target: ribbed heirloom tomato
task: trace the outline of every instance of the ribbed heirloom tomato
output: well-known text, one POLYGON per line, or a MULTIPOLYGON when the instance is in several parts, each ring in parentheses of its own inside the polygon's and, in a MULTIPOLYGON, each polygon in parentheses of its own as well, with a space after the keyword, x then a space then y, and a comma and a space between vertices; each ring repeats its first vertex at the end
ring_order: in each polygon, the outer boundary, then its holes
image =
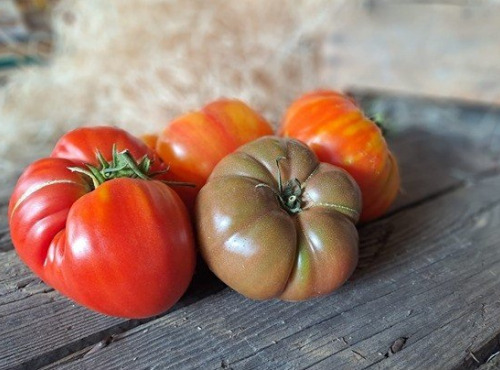
POLYGON ((138 139, 119 129, 111 127, 79 128, 63 136, 56 145, 50 157, 41 159, 31 164, 20 177, 11 197, 9 207, 9 221, 13 243, 21 259, 46 283, 82 305, 108 315, 132 318, 153 316, 166 310, 178 300, 188 287, 195 268, 195 251, 192 231, 186 207, 176 193, 166 184, 153 179, 156 173, 167 169, 155 153, 138 139))
POLYGON ((361 209, 361 197, 358 186, 349 174, 342 169, 326 163, 320 163, 312 151, 304 144, 297 140, 274 137, 264 137, 247 144, 227 156, 217 165, 199 194, 196 203, 196 222, 201 253, 211 270, 228 285, 249 298, 260 299, 278 298, 291 301, 301 300, 330 293, 343 284, 352 273, 358 261, 358 235, 355 225, 361 209))
MULTIPOLYGON (((179 187, 175 189, 191 211, 194 206, 195 198, 215 166, 223 157, 232 152, 240 146, 259 137, 272 134, 273 130, 269 123, 261 116, 240 100, 220 99, 209 104, 198 111, 188 113, 169 122, 160 134, 156 142, 156 150, 165 163, 170 167, 166 177, 172 180, 193 183, 197 186, 193 188, 179 187)), ((151 137, 146 137, 146 142, 151 142, 151 137)))
POLYGON ((399 190, 400 184, 400 178, 396 159, 390 151, 379 127, 371 120, 365 116, 354 100, 342 94, 332 91, 323 90, 307 94, 294 101, 288 109, 279 129, 279 135, 296 138, 308 144, 321 161, 333 164, 343 168, 349 172, 358 183, 362 191, 363 205, 361 220, 365 222, 375 219, 383 214, 393 202, 399 190))

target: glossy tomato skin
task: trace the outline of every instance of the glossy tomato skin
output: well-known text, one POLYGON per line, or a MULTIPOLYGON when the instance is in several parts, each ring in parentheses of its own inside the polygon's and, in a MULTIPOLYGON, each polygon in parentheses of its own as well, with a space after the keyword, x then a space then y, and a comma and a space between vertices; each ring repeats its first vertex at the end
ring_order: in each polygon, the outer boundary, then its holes
MULTIPOLYGON (((88 146, 90 154, 96 150, 106 153, 112 144, 99 142, 97 147, 92 148, 91 142, 85 141, 82 148, 65 152, 74 159, 50 157, 39 160, 30 165, 20 177, 12 195, 9 206, 9 221, 13 243, 21 259, 45 282, 82 305, 108 315, 132 318, 149 317, 163 312, 173 305, 185 291, 193 275, 195 264, 195 253, 193 236, 186 208, 178 196, 170 187, 159 181, 127 178, 120 178, 107 181, 94 189, 87 175, 70 171, 68 167, 80 166, 88 146)), ((131 143, 121 142, 126 147, 134 148, 138 159, 147 153, 147 147, 144 151, 138 150, 143 145, 138 139, 131 137, 131 143)), ((68 134, 74 144, 79 137, 72 133, 68 134)), ((123 134, 121 130, 115 129, 118 137, 123 134)), ((68 142, 68 137, 63 137, 60 142, 68 142)), ((87 128, 76 132, 85 132, 94 128, 87 128)))
POLYGON ((361 209, 361 196, 358 186, 346 171, 326 163, 320 163, 312 151, 304 144, 296 140, 269 136, 248 143, 223 159, 215 168, 206 184, 201 190, 196 202, 196 221, 199 247, 202 255, 210 268, 221 280, 240 293, 252 299, 267 299, 274 298, 296 301, 327 294, 344 284, 355 268, 358 258, 358 235, 355 225, 361 209), (301 210, 294 214, 283 207, 277 196, 280 192, 279 177, 285 183, 296 178, 301 184, 301 210))
POLYGON ((308 144, 322 162, 330 163, 343 168, 351 174, 360 186, 363 197, 363 209, 360 221, 365 222, 376 219, 386 212, 398 194, 400 183, 400 176, 396 159, 389 149, 380 129, 373 121, 366 117, 353 99, 334 91, 322 90, 307 94, 294 101, 288 109, 278 131, 281 136, 296 138, 308 144))
POLYGON ((232 152, 242 145, 259 137, 272 134, 273 130, 269 123, 261 116, 240 100, 221 99, 210 103, 198 111, 188 113, 175 119, 167 124, 159 136, 156 143, 156 150, 160 157, 169 167, 167 178, 174 181, 181 181, 195 184, 196 188, 175 188, 190 210, 193 209, 196 196, 215 166, 223 157, 232 152))
POLYGON ((154 150, 156 150, 156 144, 158 140, 158 135, 149 133, 151 134, 146 134, 141 136, 141 140, 150 148, 154 150))
POLYGON ((92 127, 84 127, 78 128, 67 133, 60 138, 53 149, 50 156, 56 158, 64 158, 79 162, 88 163, 97 165, 96 156, 97 151, 101 152, 105 159, 109 161, 112 159, 112 150, 115 145, 117 151, 128 150, 134 158, 138 160, 147 155, 152 161, 151 172, 159 172, 167 170, 167 166, 163 163, 155 151, 144 142, 126 131, 112 126, 94 126, 92 127))

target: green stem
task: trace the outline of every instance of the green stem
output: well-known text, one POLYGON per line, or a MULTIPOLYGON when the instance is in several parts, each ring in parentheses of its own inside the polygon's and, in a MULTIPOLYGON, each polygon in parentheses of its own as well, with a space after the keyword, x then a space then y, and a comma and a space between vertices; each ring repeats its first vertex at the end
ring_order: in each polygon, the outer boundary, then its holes
MULTIPOLYGON (((88 164, 86 164, 84 168, 80 167, 69 167, 68 169, 73 172, 77 172, 88 176, 92 181, 94 189, 106 181, 118 178, 138 178, 144 180, 153 180, 153 177, 167 171, 150 172, 151 162, 148 156, 144 156, 138 163, 132 156, 128 150, 118 152, 115 145, 113 145, 112 154, 112 159, 109 163, 100 152, 96 152, 96 158, 99 165, 98 167, 88 164)), ((159 180, 168 185, 179 186, 195 187, 195 184, 185 182, 167 181, 159 180)))
POLYGON ((369 117, 370 120, 376 124, 376 126, 378 126, 381 131, 383 136, 385 137, 387 135, 388 131, 385 121, 386 121, 384 115, 380 113, 377 113, 369 117))
POLYGON ((70 171, 80 173, 86 175, 91 178, 93 185, 93 187, 94 189, 104 182, 105 181, 102 181, 94 174, 92 170, 86 170, 82 168, 78 167, 68 167, 68 168, 70 171))
POLYGON ((267 184, 262 183, 255 186, 257 187, 266 187, 272 190, 279 202, 282 208, 286 210, 288 213, 293 214, 299 213, 302 209, 302 186, 299 180, 295 178, 288 181, 283 188, 283 183, 281 171, 279 163, 283 159, 287 158, 283 156, 281 156, 276 159, 277 170, 278 174, 278 191, 277 191, 267 184))

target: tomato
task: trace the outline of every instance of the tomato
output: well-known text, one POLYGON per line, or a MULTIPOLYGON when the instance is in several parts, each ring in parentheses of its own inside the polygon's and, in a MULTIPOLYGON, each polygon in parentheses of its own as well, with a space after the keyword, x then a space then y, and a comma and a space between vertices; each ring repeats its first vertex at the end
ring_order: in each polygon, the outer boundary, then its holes
POLYGON ((170 167, 166 177, 171 180, 197 184, 195 188, 180 187, 175 189, 191 211, 194 206, 194 202, 197 194, 206 181, 214 167, 223 157, 232 152, 240 146, 259 137, 272 134, 273 130, 269 123, 262 117, 241 101, 236 100, 220 99, 209 104, 198 111, 188 113, 171 121, 159 135, 156 145, 156 150, 165 163, 170 167))
POLYGON ((345 171, 328 163, 320 163, 314 153, 303 143, 297 140, 268 136, 256 140, 241 147, 235 152, 225 157, 214 169, 205 186, 201 189, 196 202, 196 223, 200 251, 210 269, 226 284, 249 298, 258 299, 279 298, 285 300, 302 300, 330 293, 344 283, 352 273, 358 261, 358 234, 355 226, 361 210, 361 196, 356 181, 345 171))
POLYGON ((154 153, 138 139, 119 129, 111 127, 79 128, 63 136, 56 145, 50 157, 35 161, 21 175, 11 197, 9 205, 9 221, 13 244, 20 258, 46 283, 75 301, 89 308, 108 315, 132 318, 149 317, 165 311, 177 301, 188 287, 195 268, 195 251, 192 230, 186 207, 176 193, 166 184, 151 178, 155 172, 166 168, 154 153), (98 152, 103 154, 96 158, 98 152))
POLYGON ((158 135, 154 134, 146 134, 141 136, 141 140, 150 148, 154 150, 156 149, 156 143, 158 139, 158 135))
POLYGON ((366 222, 380 217, 389 207, 397 196, 400 185, 400 177, 396 159, 389 149, 380 129, 372 120, 365 116, 353 99, 333 91, 315 91, 299 98, 289 107, 279 129, 279 135, 296 138, 308 144, 317 155, 321 161, 333 164, 343 168, 349 172, 358 183, 361 189, 363 198, 363 208, 360 221, 366 222))

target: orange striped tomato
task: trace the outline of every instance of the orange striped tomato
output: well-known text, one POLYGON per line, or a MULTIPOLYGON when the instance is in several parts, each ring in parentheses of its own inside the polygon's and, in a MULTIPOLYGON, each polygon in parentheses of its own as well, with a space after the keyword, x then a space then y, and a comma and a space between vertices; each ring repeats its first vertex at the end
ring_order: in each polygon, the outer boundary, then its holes
POLYGON ((156 148, 156 143, 158 139, 158 135, 154 134, 144 134, 146 135, 142 135, 140 138, 149 148, 155 150, 156 148))
POLYGON ((347 170, 357 182, 362 192, 363 206, 360 221, 365 222, 378 218, 387 210, 394 200, 399 190, 400 178, 396 159, 389 149, 380 129, 375 122, 365 116, 360 108, 353 99, 335 91, 319 90, 307 94, 294 101, 288 109, 279 129, 279 135, 296 138, 308 144, 322 162, 331 163, 347 170))
POLYGON ((267 121, 244 103, 238 100, 220 99, 209 104, 198 111, 188 113, 171 121, 160 134, 156 142, 156 151, 165 163, 169 166, 169 170, 165 177, 169 180, 187 182, 196 184, 196 188, 180 187, 174 187, 191 211, 193 209, 196 196, 217 163, 224 157, 242 145, 264 135, 269 135, 273 133, 273 129, 267 121))

